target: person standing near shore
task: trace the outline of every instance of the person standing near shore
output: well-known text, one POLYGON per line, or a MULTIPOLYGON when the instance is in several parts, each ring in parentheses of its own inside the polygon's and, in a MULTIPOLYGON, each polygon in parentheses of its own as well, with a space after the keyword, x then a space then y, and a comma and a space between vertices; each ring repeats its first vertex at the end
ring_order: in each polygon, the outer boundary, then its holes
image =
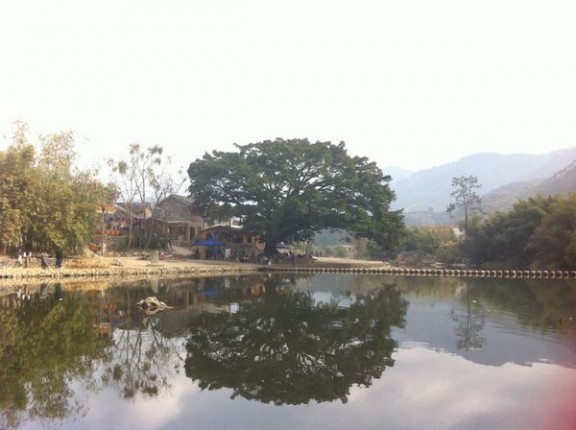
POLYGON ((47 269, 49 268, 49 264, 48 257, 47 253, 43 252, 41 258, 41 266, 43 269, 47 269))

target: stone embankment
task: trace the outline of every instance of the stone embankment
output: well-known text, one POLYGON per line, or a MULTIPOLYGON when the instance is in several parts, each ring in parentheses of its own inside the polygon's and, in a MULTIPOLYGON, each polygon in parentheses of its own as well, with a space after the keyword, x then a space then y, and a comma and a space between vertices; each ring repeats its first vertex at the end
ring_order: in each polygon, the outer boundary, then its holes
POLYGON ((282 271, 325 272, 369 273, 408 276, 440 276, 463 277, 504 278, 535 279, 576 279, 576 271, 558 270, 515 270, 511 269, 501 270, 454 269, 414 268, 366 266, 346 267, 341 266, 309 265, 311 266, 299 267, 271 266, 270 270, 282 271))
POLYGON ((172 274, 200 274, 231 273, 255 271, 262 267, 254 264, 245 264, 220 261, 178 260, 169 260, 152 263, 148 260, 127 257, 127 258, 99 259, 97 264, 65 264, 59 268, 50 267, 46 268, 36 267, 8 267, 0 268, 0 279, 26 279, 35 278, 39 279, 54 278, 117 277, 136 276, 168 276, 172 274))
POLYGON ((64 266, 60 268, 51 267, 44 269, 38 265, 27 268, 4 264, 0 266, 0 287, 12 284, 43 282, 54 280, 63 281, 69 280, 80 281, 100 280, 109 278, 118 279, 158 277, 205 276, 244 274, 266 271, 273 272, 301 272, 364 273, 403 276, 435 276, 538 279, 576 279, 576 271, 546 270, 495 270, 428 268, 409 268, 395 267, 383 262, 329 258, 322 258, 312 261, 299 263, 294 266, 290 264, 277 264, 267 265, 211 260, 196 260, 184 258, 157 261, 153 263, 148 259, 133 256, 129 257, 96 258, 79 260, 72 259, 65 261, 64 266))
POLYGON ((162 260, 153 263, 149 260, 134 256, 134 257, 78 259, 70 259, 65 261, 62 267, 56 268, 52 265, 47 268, 41 268, 39 263, 33 264, 28 267, 18 267, 14 264, 6 264, 0 261, 0 292, 8 292, 23 285, 41 284, 46 282, 79 283, 88 283, 96 281, 124 281, 151 278, 195 277, 255 273, 262 267, 254 264, 245 264, 220 261, 204 261, 185 259, 162 260))

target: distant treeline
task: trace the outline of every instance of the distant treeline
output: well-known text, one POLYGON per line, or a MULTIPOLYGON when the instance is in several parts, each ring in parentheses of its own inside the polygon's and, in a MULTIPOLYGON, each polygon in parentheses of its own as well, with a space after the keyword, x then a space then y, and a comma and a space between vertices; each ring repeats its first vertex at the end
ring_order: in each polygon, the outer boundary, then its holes
POLYGON ((449 263, 468 263, 480 266, 531 268, 570 269, 576 268, 576 194, 560 196, 545 196, 541 195, 516 202, 511 210, 494 212, 483 218, 476 216, 471 219, 468 229, 468 234, 459 238, 448 227, 418 227, 410 228, 403 244, 402 251, 418 251, 430 258, 449 263))

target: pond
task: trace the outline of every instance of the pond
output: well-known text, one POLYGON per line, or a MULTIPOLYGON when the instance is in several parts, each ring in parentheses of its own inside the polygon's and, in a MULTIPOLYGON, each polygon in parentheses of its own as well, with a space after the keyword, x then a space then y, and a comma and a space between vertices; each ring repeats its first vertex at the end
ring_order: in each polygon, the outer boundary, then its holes
POLYGON ((292 276, 264 275, 167 280, 143 280, 129 284, 97 284, 77 290, 68 284, 49 283, 29 296, 4 296, 0 302, 0 429, 216 429, 475 429, 568 430, 576 427, 576 284, 567 280, 539 280, 419 277, 394 277, 381 275, 324 273, 292 276), (160 312, 142 310, 136 303, 152 295, 171 307, 160 312))

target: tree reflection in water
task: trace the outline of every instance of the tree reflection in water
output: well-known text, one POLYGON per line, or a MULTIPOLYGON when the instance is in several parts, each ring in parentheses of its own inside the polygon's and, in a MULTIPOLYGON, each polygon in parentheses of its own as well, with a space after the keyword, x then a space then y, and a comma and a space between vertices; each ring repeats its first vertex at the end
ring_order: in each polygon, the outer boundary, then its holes
POLYGON ((78 295, 63 295, 59 284, 42 286, 42 294, 33 296, 27 300, 15 302, 10 306, 0 306, 0 428, 17 428, 25 419, 44 418, 59 420, 82 415, 84 407, 76 398, 73 390, 70 385, 70 381, 75 380, 88 387, 95 386, 96 382, 93 377, 93 359, 101 356, 100 344, 94 333, 90 310, 78 295))
POLYGON ((465 283, 457 290, 463 294, 461 299, 465 304, 465 308, 457 312, 454 308, 451 312, 452 319, 458 325, 455 327, 456 345, 457 349, 468 351, 475 349, 481 349, 486 342, 486 338, 482 336, 482 332, 485 322, 484 309, 480 302, 472 298, 470 290, 465 283))
POLYGON ((460 351, 484 346, 484 318, 489 319, 489 313, 515 316, 519 324, 543 332, 561 332, 574 341, 574 311, 576 304, 576 286, 571 282, 562 282, 490 279, 412 278, 386 278, 396 285, 377 288, 385 278, 368 276, 313 275, 319 283, 305 282, 299 276, 292 281, 303 288, 315 288, 322 294, 341 298, 340 291, 353 291, 339 303, 320 303, 309 293, 279 286, 280 279, 268 276, 187 280, 179 279, 155 289, 147 282, 110 288, 106 285, 94 285, 92 290, 80 292, 62 291, 58 283, 45 284, 39 293, 23 301, 14 295, 0 295, 0 428, 19 428, 27 421, 38 421, 42 426, 65 427, 69 420, 80 419, 89 409, 89 398, 94 393, 111 387, 131 402, 134 398, 160 395, 171 385, 184 362, 187 376, 197 381, 202 389, 230 388, 234 395, 274 404, 300 404, 338 400, 346 402, 352 385, 368 386, 389 366, 393 365, 392 354, 396 345, 391 336, 391 327, 403 325, 408 305, 398 291, 415 296, 437 297, 439 301, 461 299, 452 314, 455 322, 455 338, 460 351), (154 293, 175 308, 161 315, 144 315, 135 311, 135 302, 154 293), (205 309, 235 311, 216 314, 198 314, 205 309), (94 326, 110 330, 103 338, 94 330, 94 326), (191 321, 191 336, 182 338, 191 321))
POLYGON ((99 336, 98 329, 115 317, 116 301, 106 297, 102 291, 90 290, 84 293, 63 292, 60 283, 43 285, 38 293, 25 300, 4 296, 0 305, 0 429, 17 428, 25 421, 36 420, 52 425, 83 416, 87 411, 87 406, 79 394, 98 391, 107 386, 113 386, 128 399, 140 393, 144 396, 156 396, 162 388, 170 387, 170 379, 183 360, 179 355, 182 343, 162 336, 156 329, 157 318, 153 315, 131 314, 123 321, 114 321, 120 324, 112 334, 112 329, 104 336, 99 336))
POLYGON ((103 379, 105 383, 115 385, 125 398, 133 398, 139 393, 146 397, 152 397, 158 395, 161 389, 167 389, 171 386, 170 381, 174 371, 178 371, 181 361, 179 354, 181 343, 176 339, 171 339, 164 336, 157 330, 157 315, 153 312, 140 311, 142 317, 137 325, 129 327, 121 327, 117 331, 105 365, 103 379))
POLYGON ((397 344, 391 337, 391 328, 404 326, 407 303, 393 286, 387 286, 351 298, 351 304, 346 307, 333 303, 317 303, 310 293, 294 291, 281 292, 272 285, 267 285, 266 294, 254 300, 243 302, 236 313, 205 314, 193 323, 187 344, 186 375, 199 383, 202 389, 232 388, 233 395, 275 404, 305 404, 312 400, 319 402, 339 400, 346 402, 352 385, 370 386, 374 378, 379 378, 387 366, 392 366, 394 362, 391 356, 397 344))

